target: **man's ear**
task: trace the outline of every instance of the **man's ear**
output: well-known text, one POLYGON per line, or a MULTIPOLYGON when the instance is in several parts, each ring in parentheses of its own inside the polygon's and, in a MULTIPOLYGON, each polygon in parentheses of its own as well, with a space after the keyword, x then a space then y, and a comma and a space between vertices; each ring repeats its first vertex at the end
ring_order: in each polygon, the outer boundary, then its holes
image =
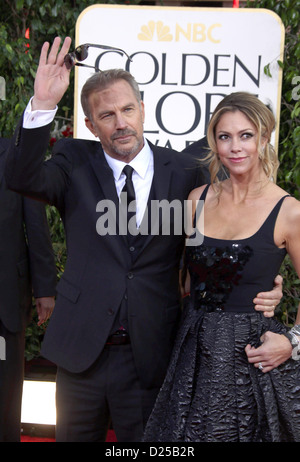
POLYGON ((144 102, 142 101, 140 102, 141 106, 141 110, 143 123, 145 122, 145 109, 144 102))
POLYGON ((86 117, 85 118, 85 124, 86 126, 91 132, 95 137, 97 137, 96 130, 95 132, 94 126, 92 121, 86 117))

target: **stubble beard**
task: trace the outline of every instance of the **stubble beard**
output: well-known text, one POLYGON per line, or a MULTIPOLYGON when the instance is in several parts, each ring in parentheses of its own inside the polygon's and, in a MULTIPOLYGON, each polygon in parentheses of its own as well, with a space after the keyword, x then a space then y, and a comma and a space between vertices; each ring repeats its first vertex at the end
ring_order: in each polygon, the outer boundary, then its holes
POLYGON ((126 161, 130 160, 134 157, 139 153, 143 146, 143 138, 139 139, 135 131, 127 130, 122 131, 116 134, 112 135, 111 140, 110 151, 114 156, 120 160, 126 161), (128 143, 124 142, 124 147, 118 140, 120 136, 125 136, 130 134, 134 139, 134 143, 127 146, 128 143))

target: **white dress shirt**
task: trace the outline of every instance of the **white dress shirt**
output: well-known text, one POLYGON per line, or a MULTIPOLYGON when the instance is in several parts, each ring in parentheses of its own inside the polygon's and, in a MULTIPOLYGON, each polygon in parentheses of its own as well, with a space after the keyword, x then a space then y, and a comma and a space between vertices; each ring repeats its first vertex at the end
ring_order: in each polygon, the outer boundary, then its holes
POLYGON ((53 121, 57 111, 58 107, 57 107, 53 110, 38 110, 32 111, 31 106, 31 104, 32 98, 31 98, 25 110, 23 120, 23 127, 27 129, 32 129, 41 127, 47 125, 53 121))
MULTIPOLYGON (((138 228, 140 225, 145 212, 153 178, 154 167, 153 158, 153 154, 146 140, 144 138, 144 146, 135 158, 128 164, 134 169, 132 179, 134 186, 136 198, 136 221, 138 228)), ((114 176, 117 193, 119 197, 125 183, 126 177, 122 170, 127 164, 124 162, 113 158, 104 152, 107 162, 112 170, 114 176)))

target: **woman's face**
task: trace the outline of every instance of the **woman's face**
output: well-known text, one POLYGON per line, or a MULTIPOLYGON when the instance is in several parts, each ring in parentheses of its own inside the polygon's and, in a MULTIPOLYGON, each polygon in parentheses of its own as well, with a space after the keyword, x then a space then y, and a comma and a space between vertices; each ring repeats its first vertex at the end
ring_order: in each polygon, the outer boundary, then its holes
MULTIPOLYGON (((227 112, 222 115, 215 128, 215 135, 218 154, 223 165, 228 168, 228 169, 231 174, 242 175, 259 168, 260 167, 259 154, 257 147, 258 143, 258 133, 253 123, 240 111, 236 111, 234 112, 227 112)), ((262 143, 264 143, 264 139, 262 139, 262 143)))

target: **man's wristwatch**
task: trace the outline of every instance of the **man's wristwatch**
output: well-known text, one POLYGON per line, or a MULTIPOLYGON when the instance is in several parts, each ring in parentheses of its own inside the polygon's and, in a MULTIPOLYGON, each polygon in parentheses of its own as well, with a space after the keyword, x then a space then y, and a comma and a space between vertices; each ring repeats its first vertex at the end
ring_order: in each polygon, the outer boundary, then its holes
POLYGON ((300 341, 297 336, 300 336, 300 324, 293 326, 290 330, 283 334, 288 338, 292 346, 292 359, 295 360, 300 360, 300 341))

